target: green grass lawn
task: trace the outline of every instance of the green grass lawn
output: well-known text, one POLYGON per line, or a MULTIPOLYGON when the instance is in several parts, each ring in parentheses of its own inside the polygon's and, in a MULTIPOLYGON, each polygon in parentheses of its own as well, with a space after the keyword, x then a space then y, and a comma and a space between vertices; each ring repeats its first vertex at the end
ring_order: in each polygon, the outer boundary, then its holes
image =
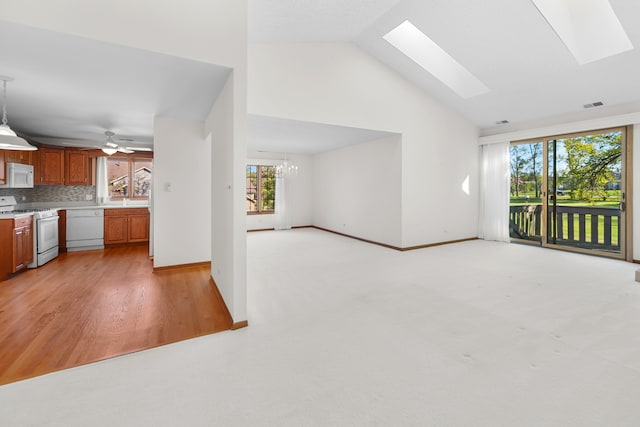
MULTIPOLYGON (((571 199, 567 196, 558 196, 557 203, 558 205, 573 206, 586 206, 604 207, 617 208, 620 202, 620 196, 609 196, 606 201, 597 201, 593 203, 583 200, 575 200, 571 199)), ((523 197, 510 197, 510 206, 520 206, 528 204, 541 204, 542 202, 541 198, 530 197, 528 201, 523 197)))
MULTIPOLYGON (((606 201, 598 201, 593 203, 583 200, 573 200, 568 196, 558 196, 557 202, 558 206, 576 206, 607 208, 618 208, 620 201, 619 191, 612 191, 606 201)), ((541 198, 534 198, 532 193, 527 200, 522 194, 520 197, 511 197, 510 202, 510 206, 539 205, 542 203, 541 198)), ((611 217, 611 244, 615 246, 619 245, 619 226, 617 217, 611 217)), ((598 243, 604 244, 604 216, 598 216, 598 243)), ((573 236, 576 241, 580 238, 579 230, 579 214, 573 214, 573 236)), ((591 216, 585 216, 585 238, 587 242, 591 242, 591 216)), ((568 214, 563 214, 563 239, 567 238, 569 229, 568 220, 568 214)))
MULTIPOLYGON (((616 247, 619 243, 619 231, 618 233, 619 226, 617 217, 611 217, 611 244, 616 247)), ((598 243, 604 244, 604 217, 600 216, 598 218, 598 243)), ((592 242, 591 223, 591 217, 587 216, 585 219, 585 238, 587 242, 592 242)), ((575 240, 579 240, 579 219, 577 214, 574 214, 574 219, 573 230, 574 234, 573 236, 575 240)), ((569 229, 567 221, 567 214, 563 219, 563 238, 567 238, 569 229)))

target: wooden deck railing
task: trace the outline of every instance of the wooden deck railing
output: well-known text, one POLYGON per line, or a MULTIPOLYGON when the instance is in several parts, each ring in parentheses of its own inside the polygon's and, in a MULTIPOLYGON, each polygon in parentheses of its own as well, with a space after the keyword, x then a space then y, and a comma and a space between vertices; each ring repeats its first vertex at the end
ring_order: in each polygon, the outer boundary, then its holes
MULTIPOLYGON (((620 210, 616 208, 557 206, 555 221, 552 214, 547 226, 551 229, 556 228, 556 243, 595 249, 620 250, 619 226, 620 220, 620 210)), ((510 227, 511 237, 530 240, 541 241, 541 205, 527 205, 523 206, 510 206, 510 227)))

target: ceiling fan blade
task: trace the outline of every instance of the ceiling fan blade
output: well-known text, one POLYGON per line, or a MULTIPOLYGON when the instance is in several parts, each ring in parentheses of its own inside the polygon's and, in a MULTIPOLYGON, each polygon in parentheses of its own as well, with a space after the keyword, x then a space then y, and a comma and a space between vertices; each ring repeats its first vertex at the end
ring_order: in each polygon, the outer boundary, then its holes
POLYGON ((125 154, 130 154, 135 152, 132 150, 127 149, 122 147, 118 147, 117 150, 125 154))
POLYGON ((127 146, 129 147, 124 147, 128 150, 144 152, 151 152, 153 151, 152 148, 148 147, 131 147, 127 146))

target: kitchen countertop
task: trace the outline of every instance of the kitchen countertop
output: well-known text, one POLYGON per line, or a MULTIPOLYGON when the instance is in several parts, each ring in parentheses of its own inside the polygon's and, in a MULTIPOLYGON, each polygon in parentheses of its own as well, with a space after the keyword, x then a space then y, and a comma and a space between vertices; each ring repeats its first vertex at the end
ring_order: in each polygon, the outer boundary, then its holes
POLYGON ((0 219, 15 219, 31 215, 34 215, 31 213, 7 213, 5 214, 0 214, 0 219))
POLYGON ((17 205, 17 209, 47 208, 64 210, 87 209, 106 209, 129 208, 148 208, 148 202, 140 203, 141 202, 133 203, 129 201, 126 206, 121 203, 117 203, 99 205, 94 203, 92 204, 80 202, 55 202, 35 203, 21 204, 17 205))
POLYGON ((92 205, 76 206, 58 207, 58 209, 70 210, 89 209, 110 209, 143 208, 148 208, 148 204, 130 204, 126 205, 118 204, 116 205, 110 204, 108 205, 92 205))
MULTIPOLYGON (((148 208, 148 202, 140 203, 136 203, 128 202, 126 206, 120 203, 116 204, 103 204, 105 205, 90 204, 79 202, 74 203, 72 202, 61 203, 57 202, 47 202, 43 203, 29 203, 16 205, 16 209, 22 210, 40 208, 48 208, 62 210, 96 209, 110 209, 143 208, 148 208)), ((19 218, 24 216, 33 215, 33 213, 8 213, 4 214, 0 214, 0 219, 10 219, 19 218)))

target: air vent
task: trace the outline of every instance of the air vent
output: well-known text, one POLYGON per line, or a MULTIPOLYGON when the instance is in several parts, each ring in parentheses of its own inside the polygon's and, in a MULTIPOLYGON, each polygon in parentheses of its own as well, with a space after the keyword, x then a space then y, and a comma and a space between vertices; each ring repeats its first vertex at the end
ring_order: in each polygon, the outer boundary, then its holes
POLYGON ((507 120, 500 120, 502 121, 498 121, 497 120, 496 125, 498 125, 508 124, 510 122, 507 120))
POLYGON ((588 108, 603 106, 604 105, 603 102, 599 101, 591 103, 587 104, 584 104, 583 106, 585 109, 588 108))

